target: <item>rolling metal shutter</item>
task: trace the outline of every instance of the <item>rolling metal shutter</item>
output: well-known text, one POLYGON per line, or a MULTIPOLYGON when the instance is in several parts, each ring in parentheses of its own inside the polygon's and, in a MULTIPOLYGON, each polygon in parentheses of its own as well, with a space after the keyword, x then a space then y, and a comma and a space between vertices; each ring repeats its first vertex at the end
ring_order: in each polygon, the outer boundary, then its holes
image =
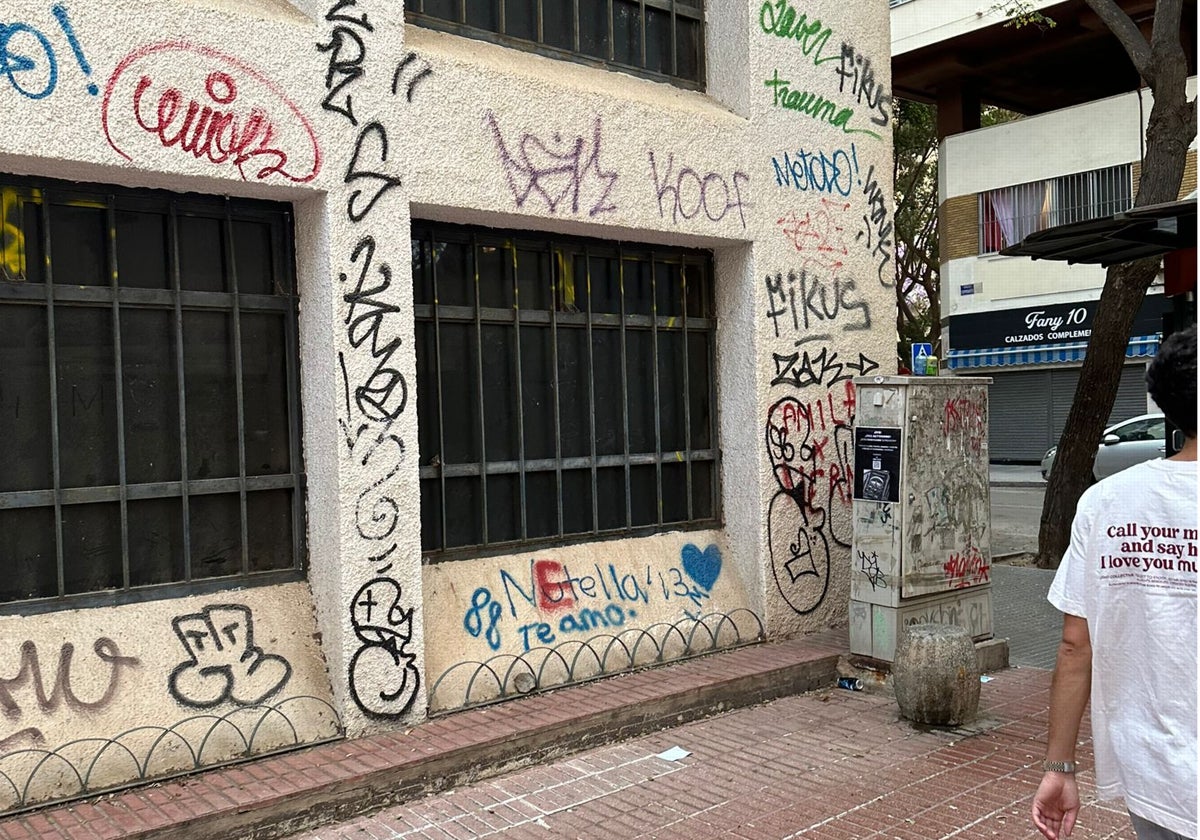
MULTIPOLYGON (((1038 462, 1049 447, 1058 444, 1078 383, 1079 368, 990 373, 994 380, 989 392, 989 438, 990 456, 993 461, 1038 462)), ((1145 362, 1139 362, 1124 367, 1113 409, 1107 425, 1145 413, 1147 404, 1144 378, 1145 362)))

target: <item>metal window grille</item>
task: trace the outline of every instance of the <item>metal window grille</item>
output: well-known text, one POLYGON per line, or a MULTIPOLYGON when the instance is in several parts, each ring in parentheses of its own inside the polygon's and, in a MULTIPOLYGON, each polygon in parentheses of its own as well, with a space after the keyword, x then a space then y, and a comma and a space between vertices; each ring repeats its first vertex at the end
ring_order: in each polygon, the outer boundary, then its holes
POLYGON ((188 592, 298 578, 304 552, 296 307, 290 210, 282 204, 9 178, 0 180, 0 308, 0 497, 0 610, 24 612, 161 597, 174 588, 188 592))
POLYGON ((408 19, 413 23, 584 63, 610 66, 691 89, 703 89, 705 77, 704 58, 704 0, 404 0, 408 19))
POLYGON ((1053 226, 1091 220, 1127 210, 1133 205, 1132 164, 1122 164, 993 190, 980 194, 979 231, 980 253, 988 254, 1017 243, 1030 234, 1053 226))
POLYGON ((719 522, 718 447, 715 411, 713 267, 708 252, 628 245, 413 222, 413 259, 423 552, 430 561, 501 552, 519 547, 655 533, 670 528, 709 527, 719 522))

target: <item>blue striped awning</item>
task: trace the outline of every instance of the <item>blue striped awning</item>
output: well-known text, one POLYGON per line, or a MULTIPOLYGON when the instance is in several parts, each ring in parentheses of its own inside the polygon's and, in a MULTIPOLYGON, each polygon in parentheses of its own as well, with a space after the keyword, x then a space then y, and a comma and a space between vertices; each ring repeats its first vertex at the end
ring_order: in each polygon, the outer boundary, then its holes
MULTIPOLYGON (((990 348, 971 350, 950 350, 947 357, 948 368, 953 369, 1081 362, 1086 354, 1087 342, 1044 345, 1028 345, 1016 347, 990 348)), ((1132 337, 1126 348, 1126 357, 1151 357, 1156 354, 1162 337, 1155 334, 1132 337)))

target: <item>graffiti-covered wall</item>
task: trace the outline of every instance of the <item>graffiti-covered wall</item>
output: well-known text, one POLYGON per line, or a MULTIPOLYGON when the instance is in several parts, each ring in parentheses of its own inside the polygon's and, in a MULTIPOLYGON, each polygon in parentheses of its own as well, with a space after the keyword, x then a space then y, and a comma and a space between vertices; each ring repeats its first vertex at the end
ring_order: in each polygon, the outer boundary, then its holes
MULTIPOLYGON (((229 711, 311 695, 321 710, 300 712, 310 739, 398 726, 437 711, 601 673, 619 659, 631 667, 687 654, 700 637, 716 646, 816 630, 847 619, 852 472, 849 433, 856 406, 852 378, 891 368, 894 331, 890 117, 886 2, 707 0, 703 34, 708 93, 408 24, 391 0, 336 0, 158 3, 147 0, 12 0, 0 12, 0 174, 279 201, 289 206, 297 304, 295 370, 303 559, 292 583, 257 588, 243 578, 191 592, 186 584, 141 606, 122 594, 75 611, 69 599, 22 617, 20 604, 1 605, 0 623, 19 621, 0 656, 0 695, 11 724, 0 732, 0 759, 37 736, 50 746, 83 737, 117 738, 133 717, 169 729, 195 706, 229 711), (431 563, 422 558, 422 479, 441 462, 422 448, 418 408, 442 397, 418 389, 418 321, 439 304, 414 298, 413 221, 707 251, 714 266, 711 415, 715 514, 693 527, 511 546, 431 563), (487 689, 476 678, 514 661, 487 689)), ((682 451, 656 453, 659 463, 693 457, 682 451)))

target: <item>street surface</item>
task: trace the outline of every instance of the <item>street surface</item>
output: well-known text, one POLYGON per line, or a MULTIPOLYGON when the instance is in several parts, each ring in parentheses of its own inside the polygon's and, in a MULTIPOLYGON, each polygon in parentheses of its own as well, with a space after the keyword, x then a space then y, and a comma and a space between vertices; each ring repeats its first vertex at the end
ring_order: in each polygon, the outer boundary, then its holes
POLYGON ((1011 487, 992 485, 991 490, 992 539, 992 557, 1019 552, 1036 552, 1045 487, 1011 487))
MULTIPOLYGON (((1050 674, 1042 669, 1016 668, 1003 671, 982 687, 981 716, 973 733, 922 730, 901 720, 890 694, 829 689, 728 713, 497 777, 302 835, 293 840, 384 840, 388 838, 541 838, 602 838, 778 840, 803 837, 815 840, 938 840, 984 838, 1032 840, 1038 836, 1027 816, 1039 780, 1050 674), (688 753, 675 761, 661 756, 674 746, 688 753)), ((1090 740, 1080 746, 1081 790, 1085 806, 1072 840, 1135 840, 1126 814, 1116 803, 1095 803, 1090 740)))

